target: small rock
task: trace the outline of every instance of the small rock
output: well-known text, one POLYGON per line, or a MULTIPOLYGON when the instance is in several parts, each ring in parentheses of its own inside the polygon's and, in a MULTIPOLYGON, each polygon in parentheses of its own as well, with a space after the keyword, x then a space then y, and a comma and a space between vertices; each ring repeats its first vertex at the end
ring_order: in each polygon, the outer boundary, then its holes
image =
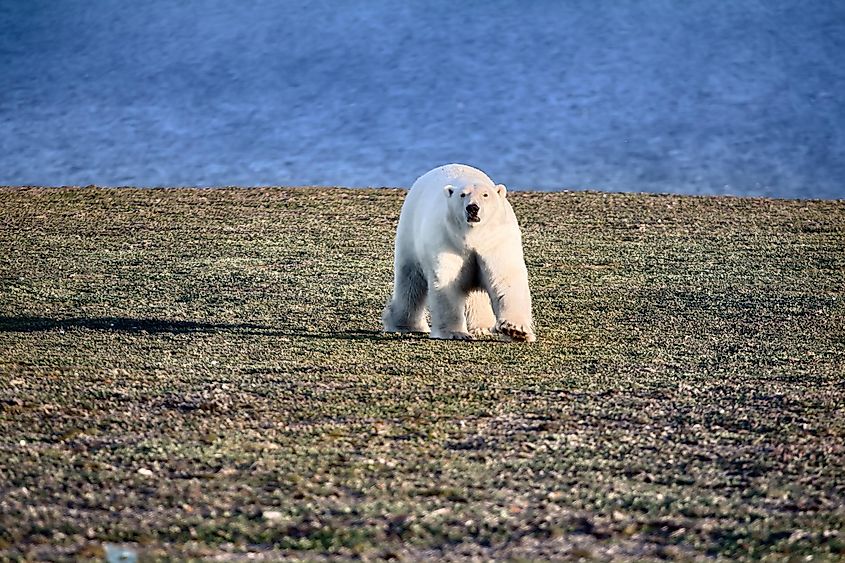
POLYGON ((614 511, 613 510, 612 515, 613 520, 617 521, 621 521, 626 519, 626 515, 623 512, 619 511, 614 511))
POLYGON ((283 516, 282 512, 274 510, 268 510, 262 512, 262 517, 266 520, 271 521, 275 521, 282 520, 283 516))
POLYGON ((153 471, 147 468, 141 468, 136 472, 139 474, 148 477, 154 475, 153 471))

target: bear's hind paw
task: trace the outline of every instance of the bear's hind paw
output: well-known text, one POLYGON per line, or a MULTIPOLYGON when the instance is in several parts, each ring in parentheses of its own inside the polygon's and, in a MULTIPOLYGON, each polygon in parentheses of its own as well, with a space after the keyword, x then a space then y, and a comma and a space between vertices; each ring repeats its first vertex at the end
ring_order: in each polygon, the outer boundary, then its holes
POLYGON ((406 334, 425 333, 429 332, 428 326, 421 325, 411 326, 401 326, 393 325, 385 328, 384 329, 385 332, 406 334))
POLYGON ((440 332, 430 332, 430 338, 434 339, 455 340, 462 340, 466 341, 473 340, 473 336, 469 333, 456 331, 444 331, 440 332))
POLYGON ((478 338, 488 337, 493 335, 493 329, 487 328, 473 328, 468 331, 473 337, 478 338))
POLYGON ((508 321, 500 321, 497 325, 495 331, 508 337, 511 341, 520 342, 532 342, 536 341, 536 337, 532 330, 528 326, 515 324, 508 321))

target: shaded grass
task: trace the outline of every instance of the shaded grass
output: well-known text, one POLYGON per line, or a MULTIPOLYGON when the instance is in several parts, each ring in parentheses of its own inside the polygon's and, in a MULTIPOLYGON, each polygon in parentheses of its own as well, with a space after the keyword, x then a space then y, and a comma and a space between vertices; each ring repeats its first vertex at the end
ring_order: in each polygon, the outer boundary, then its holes
POLYGON ((845 435, 843 360, 845 356, 845 203, 582 193, 514 193, 511 197, 523 227, 540 341, 534 345, 440 342, 380 333, 379 317, 392 277, 392 237, 403 191, 316 189, 236 190, 0 189, 0 557, 100 556, 103 542, 130 543, 149 556, 228 556, 258 551, 268 557, 329 557, 690 558, 715 556, 748 558, 843 554, 845 435))

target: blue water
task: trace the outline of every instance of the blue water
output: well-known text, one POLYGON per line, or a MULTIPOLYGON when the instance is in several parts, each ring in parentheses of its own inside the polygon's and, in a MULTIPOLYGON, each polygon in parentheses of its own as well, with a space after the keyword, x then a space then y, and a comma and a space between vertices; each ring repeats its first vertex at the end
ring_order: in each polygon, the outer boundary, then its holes
POLYGON ((586 189, 815 198, 845 198, 845 2, 781 0, 671 2, 667 0, 477 1, 401 1, 317 2, 174 0, 0 0, 0 184, 79 185, 282 185, 407 186, 425 170, 450 161, 476 165, 513 188, 586 189))

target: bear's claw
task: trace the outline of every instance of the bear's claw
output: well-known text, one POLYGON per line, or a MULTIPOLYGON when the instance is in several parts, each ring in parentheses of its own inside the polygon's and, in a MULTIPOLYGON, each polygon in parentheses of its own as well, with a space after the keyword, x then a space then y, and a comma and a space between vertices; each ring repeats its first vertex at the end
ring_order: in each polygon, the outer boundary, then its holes
POLYGON ((500 321, 495 328, 496 332, 504 335, 513 341, 520 342, 532 342, 536 341, 536 336, 530 328, 523 325, 517 325, 508 321, 500 321))

